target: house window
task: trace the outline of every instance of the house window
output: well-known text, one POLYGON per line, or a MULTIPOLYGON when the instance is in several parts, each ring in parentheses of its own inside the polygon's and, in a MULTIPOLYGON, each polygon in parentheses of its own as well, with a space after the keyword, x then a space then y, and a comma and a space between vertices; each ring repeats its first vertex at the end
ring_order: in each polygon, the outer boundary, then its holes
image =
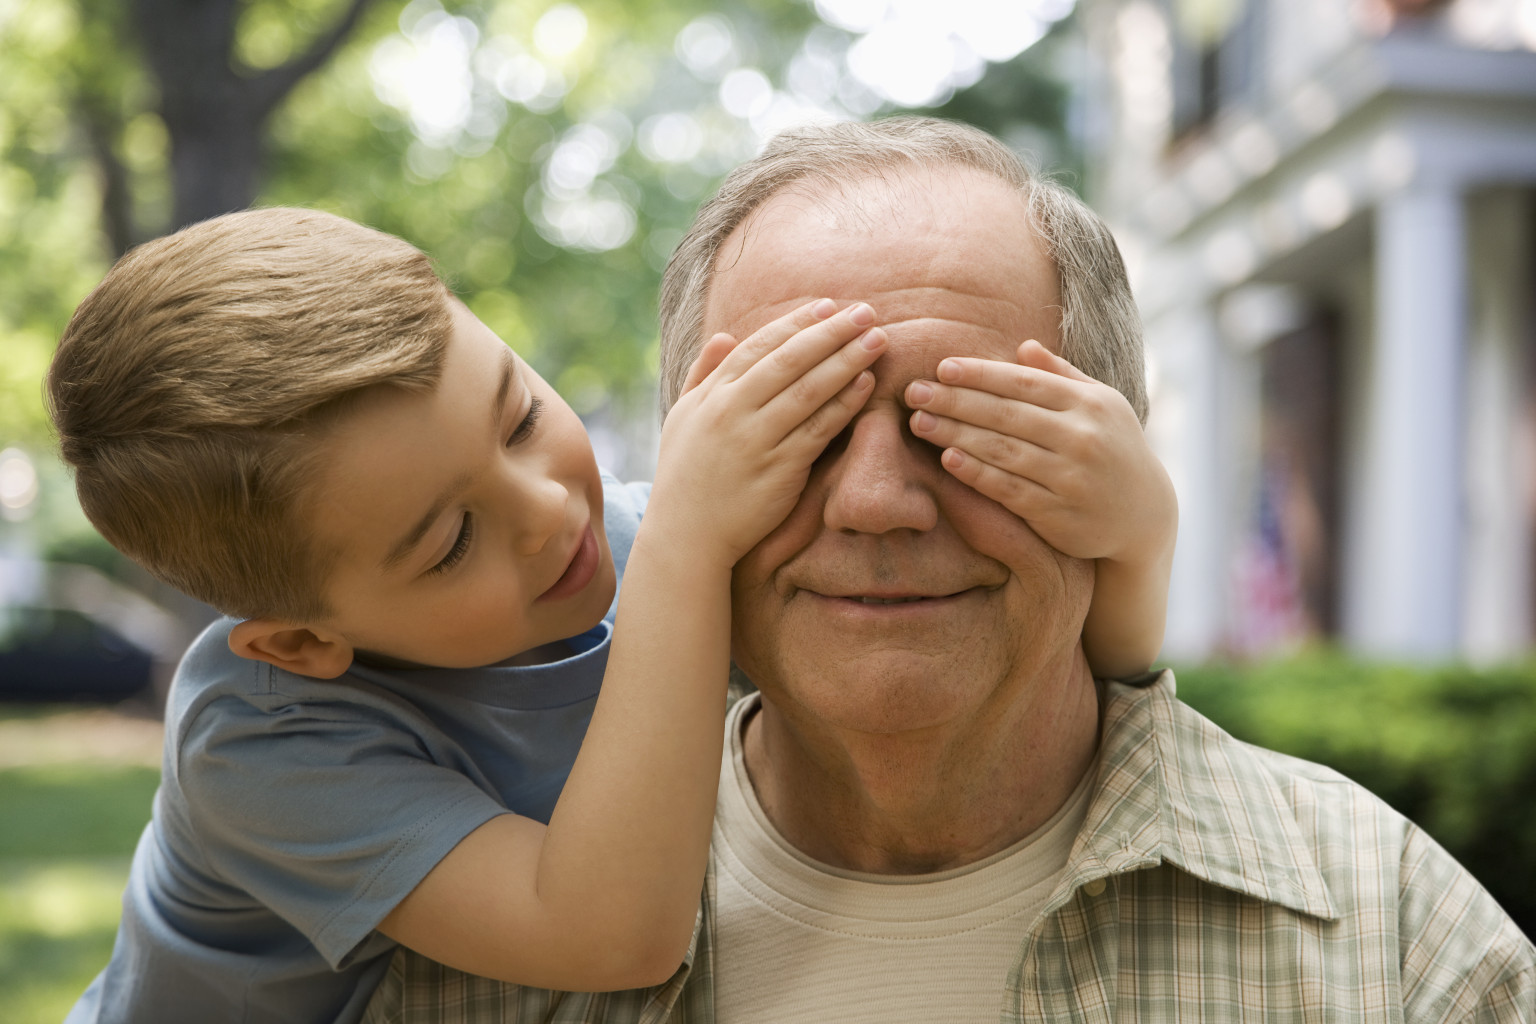
POLYGON ((1263 6, 1255 0, 1164 0, 1169 4, 1174 38, 1172 69, 1173 81, 1173 134, 1177 138, 1207 126, 1224 108, 1257 100, 1260 30, 1263 6))

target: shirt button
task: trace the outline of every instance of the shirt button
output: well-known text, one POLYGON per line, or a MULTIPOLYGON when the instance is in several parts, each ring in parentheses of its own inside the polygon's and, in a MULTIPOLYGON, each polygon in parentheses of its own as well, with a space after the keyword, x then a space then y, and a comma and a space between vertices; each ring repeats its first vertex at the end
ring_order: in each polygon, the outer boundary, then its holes
POLYGON ((1097 897, 1103 894, 1106 889, 1106 881, 1102 878, 1095 878, 1085 883, 1082 887, 1083 892, 1090 897, 1097 897))

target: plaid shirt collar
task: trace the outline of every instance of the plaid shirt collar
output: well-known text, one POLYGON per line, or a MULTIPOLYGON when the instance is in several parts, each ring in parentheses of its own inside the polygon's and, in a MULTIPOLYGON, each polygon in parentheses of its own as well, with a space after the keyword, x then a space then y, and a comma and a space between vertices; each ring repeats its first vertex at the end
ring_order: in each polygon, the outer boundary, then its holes
POLYGON ((1095 879, 1167 863, 1209 883, 1328 921, 1339 915, 1282 787, 1251 747, 1235 740, 1176 700, 1173 672, 1165 670, 1141 686, 1110 682, 1104 687, 1099 777, 1084 827, 1073 849, 1065 879, 1046 908, 1047 914, 1064 904, 1078 887, 1095 879))
MULTIPOLYGON (((1166 670, 1133 683, 1105 683, 1101 692, 1102 723, 1095 792, 1063 878, 1042 912, 1046 917, 1064 907, 1081 887, 1102 878, 1168 863, 1205 882, 1327 921, 1340 916, 1280 784, 1254 751, 1176 700, 1174 674, 1166 670)), ((639 1024, 691 1024, 713 1020, 713 965, 714 866, 710 862, 703 905, 684 964, 668 983, 650 991, 639 1024)))

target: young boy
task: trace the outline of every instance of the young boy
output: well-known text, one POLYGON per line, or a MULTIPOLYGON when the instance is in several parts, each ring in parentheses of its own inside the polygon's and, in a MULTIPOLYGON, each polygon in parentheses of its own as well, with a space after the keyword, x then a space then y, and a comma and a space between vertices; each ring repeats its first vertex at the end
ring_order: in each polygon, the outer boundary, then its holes
MULTIPOLYGON (((171 692, 162 787, 133 865, 114 957, 70 1015, 69 1021, 356 1021, 398 941, 463 970, 541 987, 594 990, 657 984, 674 972, 689 941, 706 861, 722 735, 732 565, 790 511, 817 455, 863 405, 885 339, 868 304, 810 303, 738 344, 723 336, 708 343, 664 429, 654 492, 600 475, 578 419, 548 386, 445 290, 423 255, 399 240, 312 210, 260 210, 218 218, 132 251, 72 318, 48 377, 50 406, 85 509, 106 538, 159 577, 227 613, 189 649, 171 692)), ((1111 637, 1145 637, 1148 615, 1110 603, 1111 637)))

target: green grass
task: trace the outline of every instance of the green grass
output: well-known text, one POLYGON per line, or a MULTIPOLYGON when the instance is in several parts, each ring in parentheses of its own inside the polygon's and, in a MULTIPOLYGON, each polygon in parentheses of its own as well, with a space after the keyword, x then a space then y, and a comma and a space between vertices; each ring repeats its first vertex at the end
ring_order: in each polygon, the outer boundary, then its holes
POLYGON ((0 769, 0 1017, 9 1024, 57 1024, 109 957, 120 914, 120 902, 134 845, 148 818, 159 771, 136 765, 73 763, 0 769))
POLYGON ((130 854, 150 815, 151 799, 159 780, 159 770, 140 766, 78 763, 70 764, 0 769, 0 821, 6 824, 0 832, 0 860, 113 855, 130 854))
POLYGON ((0 1005, 9 1024, 58 1024, 109 958, 120 913, 120 899, 131 858, 124 856, 112 858, 56 858, 52 861, 0 859, 0 1005))

